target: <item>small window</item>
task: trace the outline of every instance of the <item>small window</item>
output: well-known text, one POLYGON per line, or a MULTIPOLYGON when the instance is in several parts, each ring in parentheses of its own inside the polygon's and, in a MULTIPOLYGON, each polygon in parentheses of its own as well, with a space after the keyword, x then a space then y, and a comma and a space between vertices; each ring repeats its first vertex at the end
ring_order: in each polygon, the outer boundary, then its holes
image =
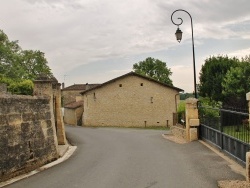
POLYGON ((119 84, 119 87, 122 87, 122 84, 119 84))
POLYGON ((142 86, 143 86, 143 83, 139 84, 142 86))
POLYGON ((93 94, 94 100, 96 100, 96 94, 95 93, 93 94))
POLYGON ((151 97, 151 103, 153 103, 153 97, 151 97))

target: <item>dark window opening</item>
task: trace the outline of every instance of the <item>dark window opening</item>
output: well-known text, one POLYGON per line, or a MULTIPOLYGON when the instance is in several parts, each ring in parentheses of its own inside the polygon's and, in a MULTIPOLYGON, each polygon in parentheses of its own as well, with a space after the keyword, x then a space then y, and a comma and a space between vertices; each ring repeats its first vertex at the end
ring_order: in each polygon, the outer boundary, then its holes
POLYGON ((142 86, 143 86, 143 83, 139 84, 142 86))
POLYGON ((119 87, 122 87, 122 84, 119 84, 119 87))

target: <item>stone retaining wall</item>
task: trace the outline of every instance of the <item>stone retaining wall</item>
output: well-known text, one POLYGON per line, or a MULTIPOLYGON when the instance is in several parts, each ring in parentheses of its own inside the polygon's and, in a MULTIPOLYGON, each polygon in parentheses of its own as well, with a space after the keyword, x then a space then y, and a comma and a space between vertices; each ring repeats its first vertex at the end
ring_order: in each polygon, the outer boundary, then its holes
POLYGON ((0 94, 0 182, 22 173, 30 171, 58 158, 57 143, 55 128, 55 123, 53 113, 50 106, 50 98, 41 96, 37 97, 27 96, 23 96, 0 94))
POLYGON ((172 126, 170 127, 172 134, 178 138, 181 138, 187 140, 186 136, 187 134, 186 133, 186 129, 181 127, 177 125, 178 126, 172 126))

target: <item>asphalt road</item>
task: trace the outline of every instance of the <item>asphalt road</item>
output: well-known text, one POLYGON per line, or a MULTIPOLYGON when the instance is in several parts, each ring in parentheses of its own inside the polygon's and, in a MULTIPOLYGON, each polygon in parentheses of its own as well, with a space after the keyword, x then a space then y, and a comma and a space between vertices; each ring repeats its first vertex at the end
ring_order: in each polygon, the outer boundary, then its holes
POLYGON ((186 144, 177 144, 163 138, 161 134, 167 132, 158 130, 147 130, 120 128, 94 128, 72 127, 66 127, 67 136, 72 143, 78 147, 75 153, 65 162, 8 186, 8 188, 75 188, 153 188, 213 188, 217 187, 217 180, 234 179, 244 180, 243 176, 235 173, 228 167, 228 163, 225 160, 218 156, 199 142, 194 142, 186 144))

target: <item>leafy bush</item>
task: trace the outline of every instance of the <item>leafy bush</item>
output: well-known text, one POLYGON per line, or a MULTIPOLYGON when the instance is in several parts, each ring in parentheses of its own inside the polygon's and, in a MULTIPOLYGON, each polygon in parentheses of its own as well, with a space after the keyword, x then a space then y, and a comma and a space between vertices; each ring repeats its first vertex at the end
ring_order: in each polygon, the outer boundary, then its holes
POLYGON ((15 94, 26 95, 32 95, 33 91, 33 86, 34 88, 33 82, 30 80, 24 80, 20 82, 13 82, 13 83, 9 85, 8 89, 11 93, 15 94))
POLYGON ((26 95, 32 95, 34 86, 33 82, 30 80, 20 80, 18 81, 10 79, 0 75, 0 83, 5 83, 7 86, 7 90, 13 94, 26 95))
POLYGON ((203 97, 199 98, 199 102, 200 106, 199 111, 199 117, 201 118, 205 117, 214 118, 218 118, 220 116, 218 108, 219 109, 221 107, 221 103, 219 102, 214 101, 209 99, 210 98, 201 98, 203 97))

